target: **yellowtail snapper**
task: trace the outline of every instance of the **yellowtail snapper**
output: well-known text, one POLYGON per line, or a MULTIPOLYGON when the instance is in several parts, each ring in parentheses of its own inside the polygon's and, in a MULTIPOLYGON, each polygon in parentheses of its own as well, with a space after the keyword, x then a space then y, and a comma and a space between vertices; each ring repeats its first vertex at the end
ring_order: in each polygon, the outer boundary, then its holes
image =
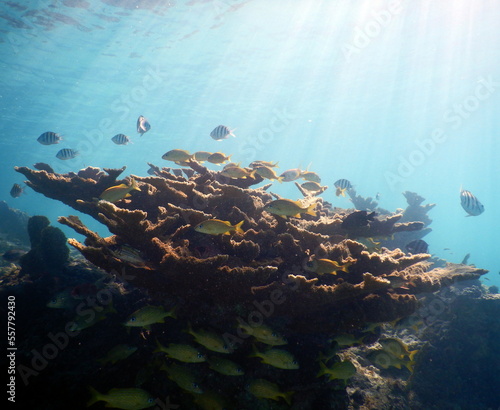
POLYGON ((468 214, 467 216, 478 216, 484 212, 484 206, 480 202, 470 191, 464 190, 461 187, 460 193, 461 205, 468 214))
POLYGON ((75 158, 78 154, 78 151, 71 149, 65 148, 60 150, 59 150, 57 154, 56 155, 57 158, 63 160, 67 160, 75 158))
POLYGON ((23 193, 24 192, 24 188, 20 185, 16 183, 14 183, 10 191, 10 195, 14 198, 16 198, 20 197, 23 193))
POLYGON ((115 144, 120 145, 125 145, 131 142, 129 137, 123 134, 118 134, 111 138, 111 139, 115 144))
POLYGON ((37 141, 41 144, 46 145, 50 145, 59 143, 62 139, 62 138, 59 134, 52 132, 48 131, 43 133, 38 137, 37 141))
POLYGON ((150 130, 151 126, 147 119, 144 116, 140 115, 137 121, 137 132, 141 134, 139 135, 142 137, 144 133, 145 133, 150 130))
POLYGON ((236 137, 235 136, 232 132, 233 130, 229 129, 228 127, 223 125, 218 125, 220 126, 215 127, 210 134, 210 135, 214 140, 219 141, 225 139, 226 139, 230 136, 236 137))

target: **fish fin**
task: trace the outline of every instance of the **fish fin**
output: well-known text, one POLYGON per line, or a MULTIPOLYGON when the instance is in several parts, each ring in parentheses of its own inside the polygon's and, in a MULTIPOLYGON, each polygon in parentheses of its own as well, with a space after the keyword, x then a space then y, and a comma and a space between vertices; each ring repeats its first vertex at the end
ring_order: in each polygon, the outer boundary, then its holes
POLYGON ((141 191, 141 190, 137 184, 136 180, 133 177, 132 179, 131 186, 131 190, 134 190, 141 191))
POLYGON ((286 402, 289 405, 287 406, 291 406, 292 400, 291 402, 291 397, 294 393, 294 391, 288 391, 290 392, 283 393, 282 397, 286 402))
POLYGON ((282 183, 284 178, 285 177, 279 176, 277 179, 279 183, 282 183))
POLYGON ((91 386, 89 386, 89 389, 91 396, 90 400, 87 403, 87 407, 89 407, 95 403, 99 401, 101 401, 101 394, 95 389, 91 386))
POLYGON ((173 319, 177 319, 177 306, 175 306, 168 312, 167 316, 173 318, 173 319))
POLYGON ((295 214, 297 215, 292 215, 292 216, 297 218, 301 218, 301 214, 299 213, 295 214))
POLYGON ((162 352, 163 350, 161 349, 165 348, 163 347, 156 337, 155 342, 156 340, 156 346, 157 346, 155 350, 153 350, 153 353, 162 352))
POLYGON ((244 234, 243 228, 242 230, 241 227, 245 221, 243 220, 234 226, 235 232, 240 234, 244 234))
POLYGON ((250 172, 249 176, 254 179, 255 179, 255 174, 257 170, 255 169, 254 169, 250 172))
POLYGON ((316 376, 316 377, 320 377, 327 374, 328 368, 321 360, 320 362, 320 370, 316 376))
POLYGON ((409 352, 409 358, 412 363, 414 360, 415 355, 420 351, 418 350, 414 350, 409 352))
POLYGON ((415 363, 414 361, 410 361, 405 363, 405 367, 412 373, 414 372, 414 368, 413 367, 415 363))
POLYGON ((314 209, 316 205, 316 203, 314 203, 310 205, 307 209, 305 213, 310 215, 313 216, 317 216, 316 211, 315 213, 314 209))

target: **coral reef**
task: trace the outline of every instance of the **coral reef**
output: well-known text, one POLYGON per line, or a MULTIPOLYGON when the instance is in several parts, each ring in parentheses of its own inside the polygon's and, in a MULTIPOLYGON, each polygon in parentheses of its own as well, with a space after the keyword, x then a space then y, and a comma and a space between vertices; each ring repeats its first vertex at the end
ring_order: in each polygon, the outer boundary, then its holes
MULTIPOLYGON (((128 266, 135 274, 131 283, 150 292, 152 296, 157 292, 186 300, 196 300, 211 304, 230 307, 237 304, 252 309, 254 300, 265 300, 273 292, 281 294, 287 301, 275 309, 301 323, 307 321, 306 317, 329 309, 346 318, 355 305, 359 311, 357 321, 388 321, 413 312, 417 305, 413 294, 440 289, 445 278, 451 281, 478 276, 484 271, 470 267, 450 267, 444 270, 426 272, 428 265, 422 264, 429 256, 424 254, 407 256, 400 250, 369 253, 355 238, 385 236, 422 230, 424 224, 419 221, 400 222, 404 214, 385 215, 374 219, 366 225, 343 227, 343 223, 350 211, 331 212, 317 199, 316 208, 321 217, 315 218, 308 215, 303 219, 275 217, 261 210, 273 197, 263 189, 247 189, 257 181, 226 178, 192 161, 191 166, 195 173, 190 179, 156 168, 156 176, 145 177, 133 176, 142 190, 116 204, 94 200, 109 186, 123 181, 116 180, 124 169, 102 171, 90 167, 75 174, 60 175, 26 168, 15 168, 28 178, 27 184, 35 190, 92 216, 107 226, 113 237, 103 238, 85 228, 76 217, 60 218, 61 222, 87 237, 85 246, 71 239, 71 244, 93 263, 109 272, 116 270, 124 262, 114 256, 111 247, 125 244, 139 251, 144 258, 145 266, 128 266), (227 219, 234 223, 244 220, 244 235, 225 236, 209 236, 195 232, 191 227, 208 218, 227 219), (303 262, 312 255, 339 261, 352 261, 348 272, 324 277, 302 270, 303 262), (393 286, 384 276, 398 276, 413 283, 413 288, 408 290, 393 286), (385 304, 387 309, 372 309, 385 304)), ((330 324, 326 327, 337 331, 337 325, 330 324)), ((421 204, 413 198, 411 207, 421 204)))
MULTIPOLYGON (((32 189, 93 217, 108 228, 112 236, 104 237, 88 229, 77 216, 60 217, 58 221, 86 237, 83 243, 73 239, 68 240, 87 260, 107 273, 109 278, 121 277, 134 292, 112 299, 122 306, 149 303, 175 306, 177 322, 168 325, 168 333, 177 343, 185 343, 187 322, 194 327, 209 328, 221 336, 232 351, 231 359, 244 364, 252 377, 266 378, 294 392, 293 401, 297 408, 346 408, 349 398, 343 381, 334 381, 335 391, 319 380, 316 360, 319 350, 328 349, 331 339, 343 334, 361 333, 371 323, 389 322, 413 314, 420 306, 419 297, 462 280, 478 278, 487 271, 466 265, 452 265, 436 268, 429 262, 430 254, 408 254, 400 249, 372 248, 366 244, 367 240, 421 231, 425 224, 403 212, 381 214, 332 208, 319 197, 308 195, 303 200, 304 207, 314 204, 316 216, 303 213, 301 218, 294 217, 284 218, 264 211, 264 206, 281 197, 268 191, 270 185, 252 189, 261 179, 241 179, 227 178, 192 161, 187 171, 150 166, 155 175, 117 179, 125 169, 100 169, 89 167, 76 173, 60 174, 20 167, 15 169, 28 179, 27 183, 32 189), (264 323, 287 339, 287 351, 298 358, 302 371, 280 370, 278 374, 258 365, 252 358, 252 339, 237 326, 246 322, 255 328, 264 323), (208 235, 193 228, 208 219, 228 220, 233 226, 243 220, 242 231, 225 235, 208 235), (113 203, 97 199, 103 191, 119 184, 129 185, 132 178, 141 190, 113 203), (310 261, 326 258, 339 269, 322 275, 310 267, 310 261)), ((210 375, 203 382, 250 408, 256 408, 256 398, 249 398, 238 383, 210 375)), ((47 221, 35 219, 30 239, 39 244, 44 231, 50 228, 47 221)), ((193 408, 192 399, 175 392, 172 397, 187 408, 193 408)), ((107 321, 118 332, 123 332, 123 326, 115 321, 107 321)), ((145 332, 142 336, 151 345, 151 337, 145 332)), ((148 365, 158 369, 153 356, 148 365)), ((342 359, 358 363, 346 354, 342 359)), ((163 390, 152 383, 149 388, 163 390)), ((370 344, 378 340, 375 334, 370 344)))

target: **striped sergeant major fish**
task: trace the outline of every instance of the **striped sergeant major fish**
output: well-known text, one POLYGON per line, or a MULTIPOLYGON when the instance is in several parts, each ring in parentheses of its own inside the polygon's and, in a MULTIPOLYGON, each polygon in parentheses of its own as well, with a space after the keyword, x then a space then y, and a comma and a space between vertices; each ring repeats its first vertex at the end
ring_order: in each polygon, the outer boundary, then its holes
POLYGON ((484 212, 484 207, 476 197, 469 191, 465 190, 461 186, 460 191, 461 206, 469 214, 465 216, 478 216, 484 212))
POLYGON ((78 151, 72 149, 64 148, 65 149, 61 149, 56 155, 57 158, 63 160, 67 160, 75 158, 78 154, 78 151))
POLYGON ((24 191, 24 188, 20 185, 16 183, 14 183, 10 191, 10 195, 14 198, 17 198, 21 196, 24 191))
POLYGON ((120 145, 125 145, 131 142, 129 137, 123 134, 118 134, 111 138, 111 139, 115 144, 120 145))
POLYGON ((38 137, 37 141, 43 145, 50 145, 59 143, 62 139, 62 138, 59 134, 52 132, 48 131, 43 133, 38 137))
POLYGON ((349 180, 345 179, 340 179, 333 183, 336 188, 336 196, 340 196, 340 195, 345 197, 345 191, 346 191, 353 188, 353 187, 349 180))
POLYGON ((210 136, 215 140, 219 141, 225 139, 226 139, 230 136, 236 137, 233 133, 234 130, 229 129, 228 127, 223 125, 218 125, 210 134, 210 136))
POLYGON ((145 133, 150 130, 151 126, 147 119, 144 116, 140 115, 137 121, 137 132, 141 134, 139 135, 142 137, 144 133, 145 133))

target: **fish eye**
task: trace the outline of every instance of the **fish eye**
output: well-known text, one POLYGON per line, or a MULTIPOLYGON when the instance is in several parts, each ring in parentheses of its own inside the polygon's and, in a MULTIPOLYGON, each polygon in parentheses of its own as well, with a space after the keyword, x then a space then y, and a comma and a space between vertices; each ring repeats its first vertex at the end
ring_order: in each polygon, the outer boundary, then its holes
POLYGON ((199 228, 203 228, 203 224, 199 224, 198 227, 199 228))
POLYGON ((298 363, 295 359, 294 361, 293 359, 292 364, 297 365, 298 363))
POLYGON ((149 398, 148 399, 148 403, 154 403, 155 401, 155 399, 151 397, 149 398))
POLYGON ((136 317, 134 316, 130 318, 129 321, 130 322, 135 322, 136 321, 136 317))
POLYGON ((197 358, 202 358, 205 356, 201 353, 198 353, 197 356, 197 358))

